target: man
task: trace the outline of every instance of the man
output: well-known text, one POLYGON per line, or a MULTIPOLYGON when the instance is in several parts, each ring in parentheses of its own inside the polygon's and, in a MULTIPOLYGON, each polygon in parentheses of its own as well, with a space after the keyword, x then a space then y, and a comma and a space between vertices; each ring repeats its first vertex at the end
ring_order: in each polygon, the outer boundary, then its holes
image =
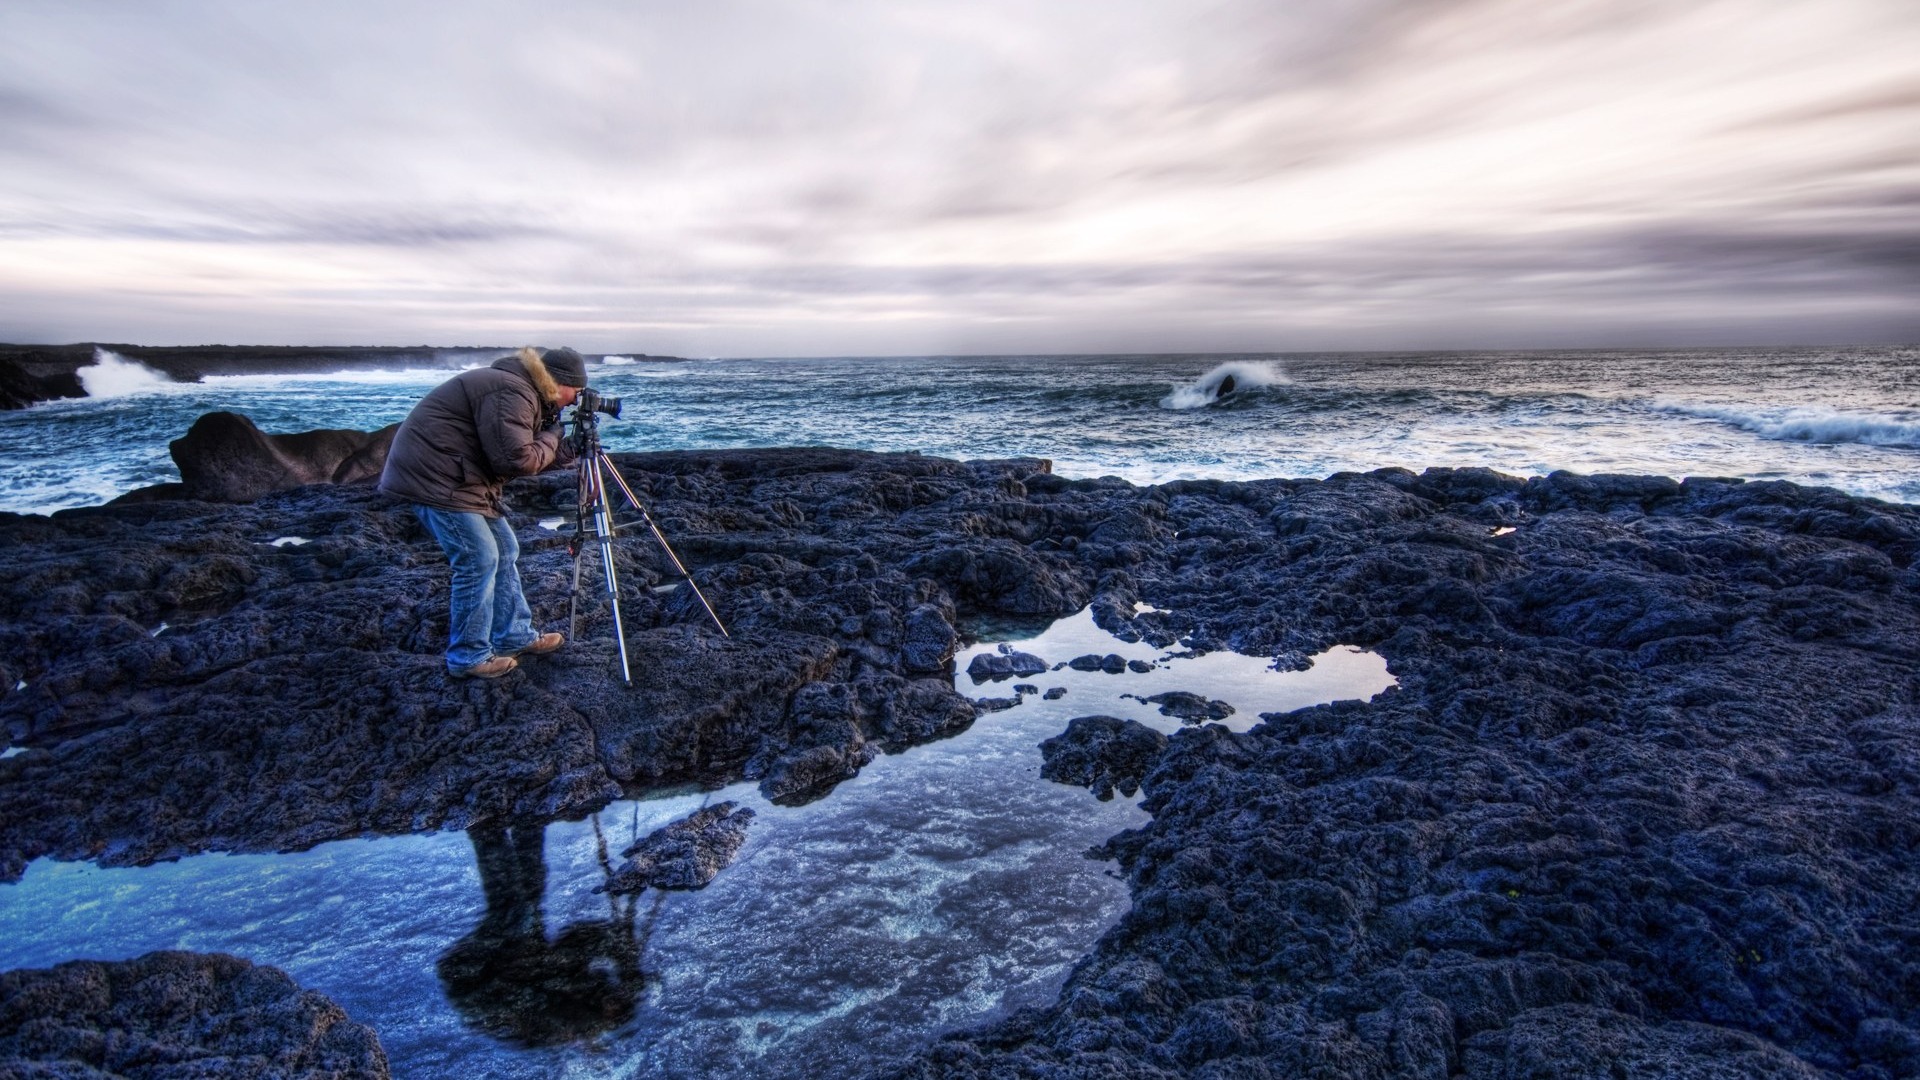
POLYGON ((501 495, 505 480, 572 463, 574 452, 562 437, 560 415, 587 384, 586 364, 579 352, 563 347, 543 353, 528 347, 485 368, 464 372, 429 392, 396 431, 379 485, 380 490, 414 502, 416 514, 441 546, 452 566, 448 668, 454 677, 496 678, 516 668, 518 655, 551 653, 565 642, 561 633, 535 633, 517 570, 518 542, 504 515, 501 495))

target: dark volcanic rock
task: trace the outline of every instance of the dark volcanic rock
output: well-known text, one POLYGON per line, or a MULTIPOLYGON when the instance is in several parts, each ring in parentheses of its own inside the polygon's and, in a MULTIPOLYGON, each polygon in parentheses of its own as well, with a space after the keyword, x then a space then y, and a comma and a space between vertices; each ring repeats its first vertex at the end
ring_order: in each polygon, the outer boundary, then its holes
POLYGON ((966 672, 976 683, 1013 677, 1025 677, 1043 673, 1048 669, 1046 662, 1038 657, 1024 652, 1012 652, 1003 654, 979 654, 970 663, 966 672))
MULTIPOLYGON (((793 450, 620 456, 620 462, 735 634, 719 639, 686 588, 655 594, 664 573, 643 542, 620 545, 622 596, 637 664, 633 691, 618 685, 605 612, 591 613, 580 640, 494 684, 448 683, 442 672, 446 567, 407 509, 358 486, 300 488, 241 506, 160 501, 0 522, 0 724, 28 752, 0 760, 0 878, 42 855, 126 865, 200 851, 302 847, 333 838, 588 813, 625 789, 754 777, 772 794, 815 792, 878 753, 960 729, 975 706, 953 692, 943 630, 968 620, 1069 613, 1091 602, 1098 625, 1142 641, 1295 660, 1344 642, 1378 650, 1400 682, 1381 697, 1270 716, 1244 735, 1211 724, 1177 732, 1141 784, 1152 822, 1106 845, 1131 881, 1133 908, 1074 971, 1056 1004, 941 1043, 901 1069, 905 1075, 1844 1075, 1870 1080, 1920 1074, 1920 943, 1911 918, 1920 861, 1920 510, 1786 484, 1558 474, 1525 480, 1473 469, 1338 475, 1325 480, 1183 481, 1152 488, 1054 477, 1041 464, 793 450), (276 549, 262 542, 291 533, 314 542, 276 549)), ((561 541, 532 522, 570 506, 574 480, 563 472, 511 486, 530 597, 543 624, 561 621, 569 564, 561 541)))
POLYGON ((1087 654, 1068 661, 1065 665, 1074 670, 1091 672, 1096 671, 1103 671, 1109 674, 1118 674, 1128 670, 1128 662, 1117 654, 1107 654, 1103 656, 1096 654, 1087 654))
MULTIPOLYGON (((448 567, 407 506, 359 485, 307 487, 238 505, 157 500, 0 521, 0 728, 27 752, 0 760, 0 879, 12 880, 39 855, 132 865, 209 850, 296 850, 332 839, 584 814, 625 792, 668 784, 759 778, 770 797, 805 798, 850 775, 872 755, 964 729, 976 712, 952 687, 950 662, 929 678, 909 627, 952 622, 959 609, 946 581, 901 570, 922 552, 988 542, 998 520, 1011 534, 1031 532, 1030 509, 1006 487, 1044 462, 978 463, 813 450, 621 457, 620 462, 734 633, 714 635, 688 589, 654 593, 666 576, 656 550, 640 536, 616 545, 635 685, 620 686, 605 602, 587 607, 578 640, 496 682, 448 680, 443 666, 448 567), (266 542, 292 534, 312 540, 278 548, 266 542)), ((528 594, 542 625, 564 627, 571 566, 563 539, 533 521, 571 508, 574 478, 564 471, 511 484, 528 594)))
POLYGON ((301 990, 284 972, 227 955, 163 951, 116 963, 77 961, 42 970, 0 972, 0 1077, 123 1077, 133 1080, 194 1076, 288 1080, 374 1080, 390 1076, 385 1053, 372 1030, 351 1021, 340 1007, 319 993, 301 990))
POLYGON ((370 432, 327 429, 276 435, 264 433, 245 415, 229 412, 203 414, 182 438, 171 441, 169 450, 182 476, 181 482, 130 492, 127 501, 149 501, 155 498, 182 498, 224 502, 249 502, 268 492, 321 483, 369 483, 378 480, 398 424, 370 432))
POLYGON ((1146 703, 1158 705, 1161 715, 1176 717, 1187 723, 1199 723, 1210 720, 1220 720, 1232 715, 1235 711, 1232 705, 1223 701, 1211 700, 1190 692, 1182 691, 1170 691, 1159 694, 1135 699, 1146 703))
POLYGON ((606 885, 594 888, 595 893, 634 894, 649 888, 687 890, 704 888, 732 861, 746 838, 746 831, 755 816, 753 811, 729 801, 709 806, 652 833, 622 853, 626 859, 606 885))
POLYGON ((922 604, 906 614, 900 647, 902 665, 907 672, 928 674, 942 671, 953 656, 958 643, 958 636, 946 613, 938 605, 922 604))
POLYGON ((1389 471, 1317 482, 1176 483, 1146 492, 1181 538, 1127 572, 1164 607, 1151 625, 1195 644, 1285 657, 1347 641, 1383 652, 1400 685, 1370 704, 1347 702, 1273 716, 1245 735, 1208 725, 1178 732, 1142 785, 1154 821, 1107 844, 1133 882, 1134 906, 1070 978, 1057 1004, 936 1045, 897 1076, 1853 1076, 1920 1076, 1920 945, 1910 915, 1920 871, 1920 511, 1789 485, 1563 475, 1524 481, 1479 470, 1389 471))
POLYGON ((92 362, 91 346, 67 346, 19 347, 0 346, 0 409, 14 410, 45 401, 86 396, 84 387, 76 374, 79 367, 92 362))
POLYGON ((1169 741, 1166 736, 1135 721, 1100 715, 1074 718, 1064 733, 1040 743, 1044 761, 1040 774, 1048 780, 1088 787, 1102 802, 1112 799, 1116 787, 1122 795, 1132 796, 1169 741))

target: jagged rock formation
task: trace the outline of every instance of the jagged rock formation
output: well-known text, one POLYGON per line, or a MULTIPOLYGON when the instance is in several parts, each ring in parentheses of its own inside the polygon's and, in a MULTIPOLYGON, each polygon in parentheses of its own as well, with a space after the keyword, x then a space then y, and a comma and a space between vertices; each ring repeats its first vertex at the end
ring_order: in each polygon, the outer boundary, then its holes
MULTIPOLYGON (((408 508, 363 486, 312 487, 233 506, 163 500, 0 520, 0 720, 11 744, 34 748, 0 762, 0 877, 11 879, 40 854, 129 865, 207 850, 290 850, 341 837, 584 814, 631 788, 757 778, 771 797, 815 797, 879 752, 952 732, 973 721, 974 707, 926 665, 952 647, 955 610, 1027 605, 1044 592, 1060 607, 1085 603, 1086 587, 1063 560, 998 537, 956 547, 941 538, 984 491, 1045 468, 1043 462, 960 463, 818 450, 621 458, 734 634, 720 639, 687 588, 672 588, 656 550, 639 534, 619 545, 623 609, 635 663, 632 690, 615 678, 610 614, 590 592, 580 640, 498 682, 449 681, 443 667, 447 566, 408 508), (905 568, 934 551, 963 577, 947 582, 905 568), (984 580, 966 576, 987 560, 1008 572, 984 580)), ((535 521, 567 512, 575 486, 565 471, 512 484, 528 591, 542 625, 564 627, 571 568, 563 537, 535 521)))
POLYGON ((1214 725, 1178 731, 1143 784, 1152 824, 1108 843, 1133 883, 1134 907, 1071 978, 1057 1005, 939 1044, 896 1076, 1897 1077, 1920 1075, 1920 944, 1910 914, 1920 868, 1920 511, 1782 484, 1559 475, 1526 481, 1479 471, 1386 472, 1314 483, 1172 484, 1138 500, 1126 536, 1101 553, 1114 603, 1095 615, 1121 633, 1278 656, 1353 641, 1385 653, 1400 685, 1370 704, 1348 702, 1273 716, 1244 736, 1214 725), (1143 598, 1170 611, 1122 619, 1128 601, 1143 598))
POLYGON ((91 349, 76 346, 20 347, 0 347, 0 409, 15 410, 44 401, 84 397, 85 389, 77 375, 78 368, 92 361, 91 349))
POLYGON ((164 951, 117 963, 74 961, 49 969, 0 972, 0 1076, 149 1079, 214 1075, 235 1080, 383 1080, 390 1075, 386 1055, 372 1030, 351 1021, 340 1007, 320 993, 303 990, 281 971, 227 955, 164 951))
POLYGON ((140 489, 122 497, 122 502, 153 501, 157 499, 188 499, 223 502, 250 502, 270 492, 323 483, 371 483, 380 478, 398 423, 370 433, 344 429, 323 429, 287 434, 267 434, 245 415, 229 412, 212 412, 199 417, 182 438, 169 442, 169 450, 183 480, 140 489))
POLYGON ((1138 722, 1102 715, 1090 715, 1073 719, 1064 733, 1042 742, 1043 765, 1040 773, 1045 779, 1087 787, 1101 801, 1111 800, 1116 789, 1123 795, 1132 796, 1166 747, 1168 737, 1138 722))
MULTIPOLYGON (((1272 716, 1244 735, 1205 725, 1174 734, 1142 782, 1152 823, 1107 845, 1132 881, 1134 908, 1072 975, 1057 1005, 937 1045, 904 1075, 1841 1075, 1878 1079, 1920 1074, 1920 950, 1910 914, 1920 869, 1920 511, 1787 484, 1560 475, 1524 481, 1479 470, 1342 474, 1323 481, 1181 482, 1153 488, 1053 477, 1042 465, 796 450, 618 456, 736 635, 721 640, 638 540, 619 553, 637 686, 619 688, 603 614, 569 648, 495 684, 447 683, 442 670, 445 564, 406 510, 359 486, 304 488, 240 506, 160 502, 0 521, 0 720, 24 754, 0 760, 0 875, 42 854, 125 865, 202 850, 300 847, 339 837, 587 813, 625 788, 750 776, 780 798, 811 798, 880 751, 957 730, 975 711, 951 686, 954 631, 971 616, 1064 615, 1091 603, 1096 622, 1124 638, 1296 660, 1343 642, 1382 652, 1400 685, 1377 699, 1272 716)), ((566 511, 573 479, 561 473, 513 485, 530 595, 544 624, 561 618, 569 560, 537 518, 566 511)))

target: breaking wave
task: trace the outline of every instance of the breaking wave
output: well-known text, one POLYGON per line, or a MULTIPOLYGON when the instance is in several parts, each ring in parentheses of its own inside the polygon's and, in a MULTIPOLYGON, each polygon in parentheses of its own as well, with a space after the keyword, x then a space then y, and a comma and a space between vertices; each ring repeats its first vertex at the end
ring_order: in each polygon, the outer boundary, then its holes
POLYGON ((1174 386, 1169 394, 1160 401, 1161 408, 1180 410, 1202 407, 1233 393, 1287 384, 1291 381, 1272 363, 1253 361, 1232 361, 1217 365, 1191 384, 1174 386))
POLYGON ((93 364, 79 368, 76 374, 89 398, 115 398, 166 391, 176 384, 165 374, 107 349, 95 347, 93 364))
POLYGON ((1770 440, 1830 444, 1851 443, 1885 447, 1920 448, 1920 415, 1909 413, 1865 413, 1818 407, 1779 409, 1760 409, 1732 406, 1664 402, 1654 405, 1660 411, 1718 421, 1770 440))

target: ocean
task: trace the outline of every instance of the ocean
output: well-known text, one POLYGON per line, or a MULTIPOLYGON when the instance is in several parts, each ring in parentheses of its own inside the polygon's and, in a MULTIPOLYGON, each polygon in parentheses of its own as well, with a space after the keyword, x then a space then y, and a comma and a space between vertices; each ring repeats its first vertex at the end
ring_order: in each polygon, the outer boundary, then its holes
MULTIPOLYGON (((593 385, 626 401, 622 418, 602 425, 603 442, 612 451, 817 445, 961 457, 1038 456, 1071 478, 1115 475, 1140 484, 1195 478, 1315 477, 1384 467, 1483 466, 1522 476, 1560 470, 1782 479, 1895 501, 1920 502, 1920 346, 1466 353, 1018 356, 636 361, 613 356, 591 368, 593 385)), ((97 503, 136 487, 179 478, 166 449, 202 412, 238 410, 273 433, 325 428, 374 429, 399 420, 449 369, 219 376, 183 385, 104 350, 81 373, 91 396, 0 414, 0 510, 35 513, 97 503)))

